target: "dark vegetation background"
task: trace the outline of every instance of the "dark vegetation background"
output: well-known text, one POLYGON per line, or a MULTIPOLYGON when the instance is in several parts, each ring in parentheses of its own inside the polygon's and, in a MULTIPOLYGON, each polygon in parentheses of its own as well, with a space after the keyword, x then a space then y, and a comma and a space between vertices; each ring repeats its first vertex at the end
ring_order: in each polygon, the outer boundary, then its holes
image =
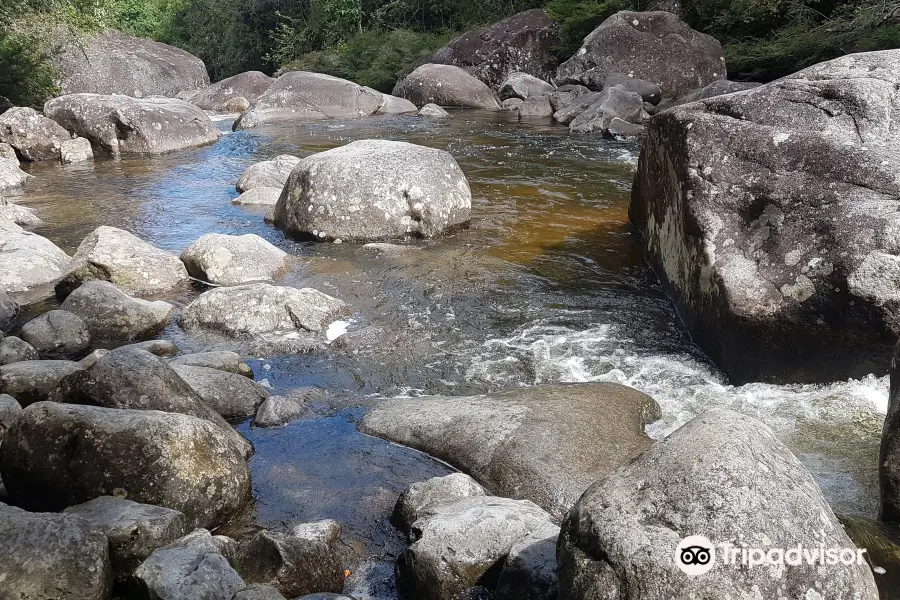
MULTIPOLYGON (((271 74, 281 69, 306 69, 329 73, 389 92, 397 78, 411 65, 464 31, 531 8, 544 7, 559 24, 561 40, 557 51, 561 60, 575 53, 583 37, 614 12, 625 9, 645 10, 649 0, 21 0, 0 0, 0 94, 21 105, 40 105, 53 91, 54 72, 49 62, 61 39, 110 27, 180 47, 204 59, 214 81, 248 70, 260 70, 271 74)), ((900 47, 900 1, 872 0, 682 0, 686 20, 694 28, 713 35, 725 45, 730 79, 768 81, 844 53, 900 47)))

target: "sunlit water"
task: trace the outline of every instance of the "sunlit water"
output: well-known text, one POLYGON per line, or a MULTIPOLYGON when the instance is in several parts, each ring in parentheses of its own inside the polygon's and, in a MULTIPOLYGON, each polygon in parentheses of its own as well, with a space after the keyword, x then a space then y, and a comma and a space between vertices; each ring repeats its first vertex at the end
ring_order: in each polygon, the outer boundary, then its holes
MULTIPOLYGON (((397 495, 409 482, 445 472, 447 468, 419 454, 356 434, 353 424, 361 409, 377 397, 428 394, 461 395, 550 382, 617 381, 651 394, 662 406, 664 419, 647 430, 655 437, 664 436, 702 411, 722 406, 753 415, 770 425, 813 472, 837 512, 874 515, 877 501, 877 452, 887 397, 887 379, 874 377, 822 386, 730 385, 693 345, 644 260, 641 241, 626 220, 630 188, 638 148, 591 137, 571 137, 566 129, 543 122, 520 122, 505 116, 464 112, 445 122, 397 116, 227 133, 213 146, 152 159, 101 160, 92 165, 61 167, 33 166, 36 177, 21 200, 49 223, 41 232, 70 252, 95 227, 103 223, 128 229, 158 246, 179 252, 203 233, 256 233, 300 258, 285 282, 316 287, 353 305, 347 334, 323 352, 251 361, 257 375, 281 394, 299 386, 318 386, 327 392, 327 402, 317 409, 319 416, 279 429, 260 431, 241 426, 259 450, 253 462, 258 523, 275 528, 296 519, 337 517, 361 556, 390 559, 402 546, 385 519, 397 495), (263 222, 263 212, 232 205, 235 181, 246 166, 285 152, 303 156, 363 138, 398 139, 445 149, 454 154, 473 185, 473 219, 469 229, 440 240, 418 243, 408 253, 381 253, 349 244, 294 243, 263 222)), ((201 347, 172 326, 166 335, 189 350, 201 347)), ((200 291, 169 298, 183 305, 200 291)))

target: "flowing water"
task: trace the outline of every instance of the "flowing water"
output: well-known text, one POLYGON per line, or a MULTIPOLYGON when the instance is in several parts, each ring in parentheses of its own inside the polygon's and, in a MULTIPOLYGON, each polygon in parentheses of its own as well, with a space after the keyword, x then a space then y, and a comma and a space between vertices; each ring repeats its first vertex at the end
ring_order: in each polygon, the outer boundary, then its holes
MULTIPOLYGON (((573 135, 544 121, 520 122, 508 116, 467 111, 441 122, 409 117, 381 117, 349 122, 263 128, 224 135, 216 145, 150 159, 101 160, 84 166, 32 166, 35 178, 19 202, 35 208, 48 225, 38 231, 71 253, 85 235, 101 223, 128 229, 158 246, 179 252, 203 233, 256 233, 299 258, 285 283, 316 287, 353 305, 348 334, 326 350, 307 355, 250 361, 258 377, 280 394, 304 386, 320 387, 326 394, 313 417, 282 428, 263 431, 240 426, 258 449, 252 463, 258 522, 271 528, 296 520, 336 517, 359 555, 390 560, 403 546, 385 519, 398 493, 411 482, 448 471, 446 467, 418 453, 357 434, 353 423, 373 398, 419 394, 463 395, 552 382, 617 381, 651 394, 663 408, 663 420, 647 428, 652 437, 662 437, 702 411, 721 406, 749 414, 769 424, 813 472, 836 512, 873 516, 876 509, 878 444, 887 401, 887 378, 867 378, 825 385, 781 386, 757 383, 733 388, 693 344, 644 259, 641 240, 626 219, 638 147, 573 135), (446 238, 418 243, 406 252, 383 253, 348 244, 294 243, 264 222, 264 212, 232 205, 235 182, 246 166, 282 153, 304 156, 363 138, 397 139, 444 149, 454 154, 473 186, 473 216, 470 228, 446 238)), ((361 598, 384 596, 390 568, 371 562, 355 590, 361 598)), ((190 351, 203 348, 172 325, 165 335, 190 351)), ((184 305, 199 289, 170 300, 184 305)), ((228 132, 231 121, 221 120, 221 130, 228 132)))

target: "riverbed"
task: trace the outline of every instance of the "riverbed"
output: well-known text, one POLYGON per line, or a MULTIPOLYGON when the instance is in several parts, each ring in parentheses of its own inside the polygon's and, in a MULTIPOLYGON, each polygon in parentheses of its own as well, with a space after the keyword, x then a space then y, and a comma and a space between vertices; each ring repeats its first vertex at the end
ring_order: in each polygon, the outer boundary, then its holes
MULTIPOLYGON (((231 119, 217 118, 223 136, 215 145, 153 158, 103 159, 75 166, 26 165, 35 177, 18 203, 34 208, 47 225, 37 230, 71 254, 83 237, 99 225, 118 226, 177 254, 204 233, 257 234, 298 258, 284 284, 315 287, 353 305, 347 333, 325 350, 306 355, 250 360, 257 378, 281 395, 311 385, 324 393, 310 417, 280 429, 263 430, 238 427, 258 448, 252 463, 257 523, 278 529, 293 520, 338 519, 353 550, 377 566, 355 590, 361 600, 387 596, 388 565, 403 543, 385 520, 398 494, 411 482, 448 472, 447 467, 421 454, 358 434, 353 424, 368 404, 382 397, 436 394, 458 396, 553 382, 615 381, 640 389, 660 402, 664 419, 647 428, 652 437, 663 437, 705 409, 724 407, 755 416, 770 425, 812 472, 836 512, 876 516, 878 445, 887 402, 888 380, 874 376, 826 385, 782 386, 758 383, 733 387, 693 344, 645 260, 640 237, 627 221, 631 182, 640 147, 590 136, 578 137, 546 120, 523 121, 506 114, 457 111, 447 121, 405 116, 262 128, 230 133, 231 119), (233 205, 234 184, 247 165, 285 153, 304 156, 367 137, 403 140, 450 151, 467 174, 474 194, 471 227, 439 240, 414 242, 403 252, 381 252, 350 244, 296 243, 264 222, 265 211, 233 205)), ((188 351, 204 348, 172 325, 163 336, 188 351)), ((167 300, 183 306, 203 290, 199 288, 167 300)), ((49 299, 30 308, 36 313, 54 304, 49 299)))

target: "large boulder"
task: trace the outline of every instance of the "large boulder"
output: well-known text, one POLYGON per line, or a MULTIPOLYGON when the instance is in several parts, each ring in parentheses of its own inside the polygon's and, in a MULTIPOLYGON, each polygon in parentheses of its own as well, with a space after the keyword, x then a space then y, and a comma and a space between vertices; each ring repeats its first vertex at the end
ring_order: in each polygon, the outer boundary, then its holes
POLYGON ((642 12, 622 11, 610 17, 586 37, 581 48, 572 58, 560 65, 554 81, 557 85, 580 84, 599 91, 610 74, 617 73, 635 77, 659 85, 664 97, 673 98, 684 95, 726 76, 725 61, 721 44, 713 38, 692 29, 671 12, 661 11, 642 12))
POLYGON ((134 37, 114 30, 108 30, 91 36, 71 39, 54 58, 54 65, 60 79, 59 84, 62 94, 88 93, 107 94, 122 94, 139 98, 155 95, 173 97, 180 92, 188 90, 199 90, 209 85, 209 78, 203 61, 181 49, 147 39, 134 37))
POLYGON ((393 95, 405 98, 419 106, 431 103, 446 106, 499 110, 499 104, 492 90, 484 83, 459 67, 441 64, 424 64, 398 82, 393 91, 393 95))
POLYGON ((64 310, 76 314, 84 320, 94 342, 127 342, 146 339, 161 331, 170 321, 174 307, 167 302, 143 300, 130 296, 108 281, 97 280, 86 282, 74 290, 60 306, 64 310))
POLYGON ((173 412, 193 416, 209 421, 218 427, 248 456, 252 451, 247 441, 224 421, 215 408, 207 404, 167 361, 139 347, 127 346, 112 351, 98 359, 88 368, 74 373, 60 381, 53 394, 52 399, 64 402, 105 407, 109 408, 173 412))
POLYGON ((245 587, 245 583, 223 555, 223 545, 205 529, 199 529, 186 536, 153 552, 134 572, 135 587, 139 591, 137 597, 141 600, 231 600, 235 593, 245 587))
POLYGON ((190 98, 190 102, 205 110, 227 112, 232 108, 231 101, 237 98, 243 98, 251 103, 266 91, 275 80, 259 71, 249 71, 229 77, 214 84, 190 98))
POLYGON ((554 385, 509 390, 485 396, 404 398, 385 400, 370 409, 358 425, 361 431, 421 450, 469 474, 493 493, 533 501, 560 519, 587 488, 599 478, 628 463, 652 445, 652 441, 644 432, 644 426, 660 418, 660 408, 652 398, 631 388, 609 383, 554 385))
POLYGON ((503 563, 514 544, 532 532, 554 527, 549 514, 530 502, 487 496, 476 496, 434 506, 413 524, 411 544, 397 561, 398 588, 409 597, 436 600, 455 600, 476 586, 488 589, 495 587, 503 563))
POLYGON ((203 403, 217 412, 225 419, 240 419, 254 415, 258 407, 269 397, 269 393, 261 386, 248 377, 207 367, 172 364, 172 368, 190 387, 201 399, 203 403))
POLYGON ((383 104, 382 94, 376 90, 358 85, 352 82, 325 74, 299 71, 292 71, 279 76, 264 93, 256 99, 234 124, 235 130, 246 129, 276 122, 302 122, 365 117, 375 114, 383 104))
POLYGON ((49 240, 36 234, 26 231, 11 221, 0 220, 0 291, 11 292, 23 292, 48 286, 56 281, 65 271, 71 260, 67 254, 49 240))
POLYGON ((211 330, 233 337, 251 336, 264 333, 305 331, 317 333, 324 332, 330 323, 348 312, 348 305, 313 288, 293 288, 257 283, 210 290, 204 293, 184 309, 181 316, 181 325, 187 329, 211 330))
POLYGON ((90 353, 92 341, 88 327, 82 319, 73 313, 62 310, 51 310, 25 324, 22 328, 20 335, 22 339, 33 347, 42 359, 78 360, 90 353))
POLYGON ((73 94, 49 100, 44 107, 44 113, 63 127, 115 155, 130 154, 144 154, 155 155, 208 144, 217 140, 221 136, 215 125, 201 109, 189 103, 177 99, 157 98, 138 99, 120 95, 73 94))
POLYGON ((127 231, 107 226, 99 226, 81 242, 67 270, 55 287, 57 296, 62 300, 84 283, 95 280, 109 281, 128 294, 144 295, 167 291, 187 282, 189 278, 185 266, 176 255, 155 247, 127 231))
POLYGON ((900 331, 900 219, 895 208, 900 196, 898 140, 892 131, 896 128, 894 85, 900 85, 900 50, 850 55, 809 68, 765 86, 676 107, 656 115, 650 123, 633 188, 630 218, 645 236, 647 256, 695 340, 736 383, 751 381, 830 381, 887 372, 889 355, 900 331))
POLYGON ((218 285, 232 285, 262 281, 273 281, 283 274, 288 268, 289 255, 257 235, 249 234, 239 236, 211 233, 200 237, 179 256, 192 277, 218 285))
POLYGON ((113 579, 106 536, 78 516, 28 512, 0 503, 0 598, 12 600, 44 600, 62 598, 85 600, 108 600, 112 591, 113 579))
POLYGON ((513 72, 504 80, 499 90, 499 96, 501 100, 517 98, 523 100, 530 97, 547 96, 555 92, 556 88, 551 84, 543 80, 523 72, 513 72))
POLYGON ((0 193, 18 191, 33 177, 21 169, 17 158, 0 157, 0 193))
POLYGON ((55 160, 60 160, 60 150, 63 143, 71 139, 69 132, 54 121, 42 115, 33 109, 25 107, 16 107, 4 113, 0 118, 0 141, 9 144, 16 152, 19 158, 26 161, 55 160))
POLYGON ((331 520, 296 525, 290 534, 262 531, 241 543, 232 559, 236 569, 247 583, 271 584, 285 597, 292 598, 318 592, 340 592, 344 585, 344 571, 338 547, 341 528, 337 522, 331 520))
POLYGON ((253 164, 244 170, 236 185, 236 191, 241 192, 247 192, 259 188, 273 188, 281 190, 293 170, 301 159, 291 155, 279 155, 272 159, 253 164))
POLYGON ((48 400, 63 380, 83 370, 82 366, 75 362, 63 360, 28 360, 15 362, 0 366, 0 392, 8 394, 16 398, 23 407, 34 403, 48 400))
POLYGON ((725 544, 768 551, 772 549, 855 549, 809 472, 763 423, 729 411, 711 411, 694 419, 632 463, 596 483, 581 498, 564 521, 558 547, 560 600, 684 600, 700 598, 854 598, 860 600, 877 600, 878 594, 871 570, 865 562, 849 564, 765 564, 754 568, 726 563, 725 544), (712 571, 693 578, 682 571, 676 552, 684 538, 703 535, 711 543, 712 571))
POLYGON ((519 13, 496 23, 470 31, 454 39, 426 60, 430 63, 454 65, 462 68, 493 88, 498 88, 510 73, 523 72, 546 81, 551 78, 556 67, 555 47, 558 42, 555 24, 543 9, 534 9, 519 13))
POLYGON ((147 410, 131 410, 41 402, 27 407, 20 416, 14 428, 7 433, 0 448, 0 473, 12 501, 25 509, 57 511, 105 495, 115 495, 139 502, 178 510, 184 514, 190 527, 212 527, 226 523, 236 515, 250 499, 250 473, 243 452, 221 428, 206 420, 187 415, 147 410))
POLYGON ((66 508, 64 514, 74 515, 83 519, 93 528, 103 533, 109 542, 110 558, 116 578, 124 582, 138 566, 156 549, 168 545, 187 534, 187 522, 183 513, 172 509, 140 503, 112 496, 100 496, 88 502, 66 508))
POLYGON ((403 142, 383 140, 363 140, 309 156, 295 167, 275 208, 275 224, 287 234, 308 237, 322 241, 364 241, 408 237, 432 237, 469 222, 471 211, 471 192, 465 175, 453 157, 445 151, 403 142))

